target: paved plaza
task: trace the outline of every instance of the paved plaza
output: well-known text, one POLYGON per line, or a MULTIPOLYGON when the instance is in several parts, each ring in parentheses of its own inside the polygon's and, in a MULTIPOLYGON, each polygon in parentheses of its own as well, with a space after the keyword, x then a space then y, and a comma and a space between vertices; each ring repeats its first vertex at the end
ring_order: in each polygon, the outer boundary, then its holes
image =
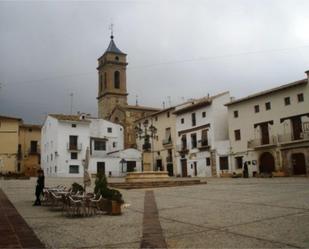
MULTIPOLYGON (((69 218, 63 215, 61 211, 52 210, 48 207, 32 207, 36 178, 28 180, 0 180, 0 186, 21 215, 47 248, 138 248, 142 245, 147 245, 147 238, 158 242, 158 246, 172 248, 309 248, 309 179, 305 178, 207 179, 208 184, 202 185, 139 190, 121 190, 127 205, 121 216, 112 216, 102 215, 84 218, 69 218)), ((64 179, 46 178, 46 186, 54 186, 60 184, 70 185, 75 179, 64 179)), ((109 181, 115 181, 120 179, 113 179, 109 181)))

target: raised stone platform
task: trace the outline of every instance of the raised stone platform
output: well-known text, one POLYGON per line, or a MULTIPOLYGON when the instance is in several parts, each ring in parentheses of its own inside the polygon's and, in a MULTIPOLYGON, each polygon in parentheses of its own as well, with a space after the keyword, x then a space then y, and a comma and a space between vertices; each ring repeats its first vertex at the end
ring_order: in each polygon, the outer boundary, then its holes
POLYGON ((128 173, 125 179, 127 183, 136 182, 151 182, 166 181, 169 179, 168 172, 166 171, 145 171, 143 172, 132 172, 128 173))
POLYGON ((155 181, 135 182, 127 182, 109 183, 109 186, 114 188, 125 189, 134 189, 153 188, 168 187, 187 186, 202 184, 207 184, 207 182, 196 179, 185 180, 177 179, 167 179, 169 180, 155 181))

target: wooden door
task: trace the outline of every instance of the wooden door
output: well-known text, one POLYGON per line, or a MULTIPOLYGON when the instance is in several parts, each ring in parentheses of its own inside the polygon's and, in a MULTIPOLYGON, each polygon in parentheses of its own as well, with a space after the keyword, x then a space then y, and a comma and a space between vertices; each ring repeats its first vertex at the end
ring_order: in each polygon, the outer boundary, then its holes
POLYGON ((197 162, 194 162, 194 176, 197 176, 197 162))
POLYGON ((302 124, 301 119, 300 117, 295 117, 291 119, 292 125, 293 137, 292 135, 293 140, 296 140, 301 139, 302 128, 302 124))
POLYGON ((272 154, 268 152, 264 152, 260 157, 260 173, 270 173, 274 171, 275 169, 275 163, 274 158, 272 154))
POLYGON ((265 124, 261 124, 260 126, 262 138, 261 139, 262 145, 269 144, 269 136, 268 123, 263 123, 265 124))
POLYGON ((181 165, 182 173, 182 177, 187 177, 187 161, 188 160, 185 159, 181 160, 181 165))
POLYGON ((305 157, 303 153, 294 153, 296 154, 292 154, 292 158, 293 172, 294 175, 305 175, 306 173, 306 168, 305 157))

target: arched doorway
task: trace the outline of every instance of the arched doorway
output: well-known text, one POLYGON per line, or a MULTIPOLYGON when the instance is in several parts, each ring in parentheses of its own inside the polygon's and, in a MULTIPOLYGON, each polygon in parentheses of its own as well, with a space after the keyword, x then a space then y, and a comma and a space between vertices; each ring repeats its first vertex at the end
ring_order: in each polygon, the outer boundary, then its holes
POLYGON ((292 158, 293 174, 296 175, 305 175, 306 173, 306 168, 305 157, 303 153, 294 153, 296 154, 292 154, 292 158))
POLYGON ((274 171, 275 169, 275 162, 274 158, 272 154, 268 152, 264 152, 260 157, 260 164, 259 169, 260 167, 260 173, 270 173, 274 171))

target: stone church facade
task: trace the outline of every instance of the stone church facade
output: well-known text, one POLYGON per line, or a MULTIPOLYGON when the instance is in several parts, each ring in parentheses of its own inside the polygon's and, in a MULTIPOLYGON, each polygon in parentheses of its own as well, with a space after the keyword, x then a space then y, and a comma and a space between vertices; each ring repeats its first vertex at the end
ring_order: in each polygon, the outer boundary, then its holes
POLYGON ((124 144, 125 148, 136 148, 134 124, 136 120, 160 110, 161 109, 136 105, 128 105, 127 98, 128 94, 126 80, 126 68, 128 64, 126 57, 127 55, 117 48, 112 34, 110 43, 103 55, 98 60, 98 95, 97 99, 98 103, 98 117, 120 124, 124 127, 124 144))

